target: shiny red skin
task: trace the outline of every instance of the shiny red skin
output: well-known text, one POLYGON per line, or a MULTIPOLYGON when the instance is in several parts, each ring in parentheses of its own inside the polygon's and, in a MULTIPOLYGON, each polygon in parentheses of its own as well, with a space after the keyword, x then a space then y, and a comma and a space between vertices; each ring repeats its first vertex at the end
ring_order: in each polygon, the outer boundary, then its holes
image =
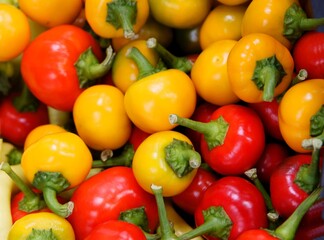
MULTIPOLYGON (((265 230, 259 229, 252 229, 254 230, 249 230, 242 233, 236 240, 252 240, 250 239, 257 240, 280 240, 280 238, 275 237, 270 234, 265 230)), ((304 240, 306 240, 305 238, 304 240)))
POLYGON ((202 168, 198 168, 197 172, 193 180, 189 186, 182 192, 179 194, 172 197, 172 201, 180 208, 189 214, 194 215, 195 210, 202 198, 205 191, 213 182, 217 180, 217 178, 214 173, 202 168))
POLYGON ((275 139, 283 141, 283 138, 279 128, 278 111, 279 105, 279 101, 276 99, 274 99, 270 102, 264 102, 266 101, 255 103, 248 103, 248 106, 255 110, 260 117, 264 125, 266 134, 274 138, 275 139))
MULTIPOLYGON (((206 191, 195 212, 195 222, 198 227, 204 222, 202 211, 212 206, 222 206, 233 223, 230 233, 229 240, 237 239, 235 238, 243 232, 250 229, 267 228, 268 226, 267 215, 266 217, 267 211, 266 206, 262 195, 258 189, 250 182, 242 177, 234 176, 226 176, 214 182, 206 191)), ((206 239, 213 240, 217 239, 217 238, 205 235, 206 239)))
POLYGON ((256 165, 258 177, 263 183, 269 184, 270 180, 270 178, 273 172, 279 165, 281 163, 290 155, 290 150, 285 144, 281 143, 274 142, 270 142, 266 144, 264 151, 262 155, 259 159, 256 165))
POLYGON ((19 147, 23 146, 26 138, 30 131, 39 126, 45 124, 49 124, 49 119, 47 106, 41 102, 36 112, 31 112, 33 111, 20 112, 15 108, 12 102, 13 98, 17 96, 17 93, 13 93, 1 99, 0 108, 0 136, 6 140, 19 147))
POLYGON ((296 72, 299 72, 299 70, 303 69, 307 70, 308 74, 308 79, 324 78, 324 57, 323 59, 324 51, 324 32, 311 31, 307 32, 298 39, 295 44, 292 53, 295 65, 296 72))
POLYGON ((247 170, 254 166, 262 154, 265 146, 265 131, 261 119, 251 108, 236 104, 230 104, 217 108, 212 114, 210 120, 214 120, 222 116, 229 125, 223 144, 215 147, 210 150, 209 149, 204 137, 201 138, 201 153, 203 158, 210 167, 219 174, 226 175, 238 175, 242 174, 247 170))
POLYGON ((280 216, 287 218, 292 214, 297 207, 308 195, 308 193, 301 189, 294 181, 297 173, 300 167, 304 164, 309 164, 312 158, 311 154, 296 154, 285 159, 283 163, 278 166, 276 170, 272 174, 270 180, 270 194, 273 206, 280 216))
MULTIPOLYGON (((192 120, 203 122, 208 122, 210 119, 212 114, 218 107, 219 106, 206 102, 201 102, 203 103, 199 103, 191 117, 192 120)), ((183 131, 186 136, 188 136, 192 143, 196 151, 200 152, 200 146, 201 136, 202 134, 189 128, 185 128, 183 131)))
POLYGON ((117 220, 121 212, 127 210, 144 206, 148 219, 150 231, 155 231, 159 222, 158 217, 158 211, 154 195, 150 194, 142 189, 137 182, 131 168, 122 166, 118 166, 109 168, 95 175, 81 183, 72 195, 71 200, 74 204, 74 208, 72 213, 68 218, 74 229, 77 240, 82 240, 99 224, 111 220, 117 220))
POLYGON ((145 234, 143 232, 139 227, 133 224, 124 221, 116 220, 110 220, 96 226, 92 231, 84 240, 105 240, 109 239, 120 240, 146 240, 145 234))
POLYGON ((23 54, 21 62, 21 71, 23 79, 32 93, 39 99, 46 104, 56 109, 64 111, 71 111, 75 100, 84 89, 80 88, 76 68, 73 66, 81 54, 90 47, 97 57, 100 62, 104 56, 99 44, 90 33, 80 28, 73 25, 61 25, 52 28, 40 34, 28 45, 23 54))

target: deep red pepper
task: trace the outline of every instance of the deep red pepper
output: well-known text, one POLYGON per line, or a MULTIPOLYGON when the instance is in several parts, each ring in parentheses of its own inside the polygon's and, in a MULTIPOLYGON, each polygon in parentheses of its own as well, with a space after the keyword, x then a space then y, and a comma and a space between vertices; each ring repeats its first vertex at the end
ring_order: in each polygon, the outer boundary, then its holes
POLYGON ((189 214, 194 215, 195 210, 202 198, 205 191, 213 182, 217 180, 217 179, 216 175, 212 172, 203 168, 198 168, 197 172, 193 180, 189 186, 182 192, 179 194, 172 197, 172 201, 181 209, 185 211, 185 212, 189 214))
POLYGON ((283 143, 272 142, 268 142, 266 145, 263 153, 256 164, 257 171, 258 175, 258 177, 263 183, 268 184, 270 181, 270 177, 272 173, 279 165, 281 163, 290 155, 290 149, 283 143))
POLYGON ((43 103, 37 100, 32 96, 26 96, 30 94, 29 90, 25 88, 22 92, 15 92, 11 93, 7 96, 2 99, 0 105, 0 136, 15 145, 19 147, 23 146, 26 138, 30 131, 39 126, 45 124, 49 124, 49 119, 47 106, 43 103))
POLYGON ((270 194, 273 206, 280 216, 287 219, 292 214, 297 207, 309 194, 319 183, 320 173, 319 169, 320 163, 320 150, 316 148, 313 153, 307 154, 295 154, 285 159, 272 174, 270 178, 270 194))
POLYGON ((227 175, 237 175, 242 174, 247 170, 254 166, 262 154, 265 144, 265 131, 261 119, 251 108, 237 104, 229 104, 217 108, 212 114, 209 122, 205 123, 184 118, 174 115, 170 115, 170 122, 174 124, 178 124, 182 126, 188 127, 203 134, 201 141, 201 154, 204 161, 215 171, 220 174, 227 175))
POLYGON ((128 142, 133 145, 133 148, 135 152, 137 148, 137 147, 141 144, 143 140, 147 138, 150 134, 146 132, 143 131, 134 125, 133 125, 131 134, 128 142))
POLYGON ((71 200, 74 204, 74 208, 73 212, 68 219, 74 228, 76 237, 77 240, 82 240, 99 224, 109 220, 118 219, 121 212, 136 208, 143 207, 147 216, 148 222, 148 228, 151 232, 155 231, 158 224, 158 215, 156 203, 153 195, 143 190, 138 184, 134 176, 132 169, 128 167, 118 166, 106 169, 83 182, 78 187, 73 193, 71 200))
POLYGON ((104 222, 96 226, 92 231, 84 240, 102 240, 113 239, 120 240, 124 239, 131 240, 146 240, 146 236, 140 228, 134 224, 119 220, 110 220, 105 222, 104 222))
MULTIPOLYGON (((232 221, 232 224, 228 238, 230 240, 236 239, 239 234, 249 229, 265 228, 268 226, 266 206, 262 195, 254 185, 242 177, 230 176, 226 176, 216 181, 206 190, 204 195, 195 212, 195 220, 197 227, 205 222, 203 211, 212 206, 219 206, 223 207, 230 220, 232 221)), ((220 239, 206 234, 206 239, 220 239)))
POLYGON ((255 110, 257 112, 261 119, 265 127, 265 130, 267 134, 275 139, 279 140, 283 140, 279 127, 278 114, 279 103, 278 99, 274 98, 271 102, 262 101, 264 102, 252 103, 248 103, 248 106, 255 110))

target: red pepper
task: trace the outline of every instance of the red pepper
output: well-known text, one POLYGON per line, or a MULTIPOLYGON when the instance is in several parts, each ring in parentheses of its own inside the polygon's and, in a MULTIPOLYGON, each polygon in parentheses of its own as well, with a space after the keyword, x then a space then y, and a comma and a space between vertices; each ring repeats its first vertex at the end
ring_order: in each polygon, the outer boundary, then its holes
POLYGON ((91 232, 84 240, 102 240, 113 239, 120 240, 124 239, 131 240, 146 240, 146 236, 140 228, 134 224, 119 220, 110 220, 105 222, 104 222, 96 226, 91 232))
POLYGON ((258 175, 258 177, 262 182, 267 184, 270 182, 270 178, 273 172, 279 165, 281 163, 290 155, 290 149, 284 143, 270 142, 266 144, 266 145, 263 153, 256 164, 257 171, 258 175))
POLYGON ((0 104, 0 121, 1 125, 0 130, 0 136, 15 145, 19 147, 23 146, 26 138, 30 131, 39 126, 45 124, 49 123, 49 119, 47 107, 44 103, 40 102, 31 95, 26 86, 22 92, 14 92, 3 98, 0 104))
POLYGON ((73 25, 59 25, 43 32, 32 41, 24 51, 21 62, 21 73, 23 78, 30 90, 36 97, 49 106, 62 111, 71 111, 75 100, 85 87, 92 85, 96 82, 95 80, 105 75, 110 69, 113 55, 112 52, 107 53, 106 59, 101 63, 98 62, 103 60, 103 53, 99 44, 90 33, 80 28, 73 25))
POLYGON ((117 220, 120 216, 121 212, 132 209, 144 207, 144 211, 148 221, 148 226, 144 226, 150 231, 155 231, 158 224, 158 215, 157 208, 154 196, 143 190, 138 184, 134 176, 132 169, 128 167, 118 166, 106 169, 83 182, 78 187, 73 193, 71 200, 74 204, 74 210, 68 219, 72 225, 75 231, 76 239, 81 240, 83 239, 99 224, 109 220, 117 220))
MULTIPOLYGON (((205 191, 204 195, 195 212, 195 221, 197 226, 202 225, 207 219, 209 207, 222 207, 232 223, 230 229, 220 228, 218 229, 218 233, 226 233, 221 237, 225 237, 230 240, 235 239, 238 235, 247 230, 252 229, 265 228, 268 226, 267 215, 266 217, 267 211, 266 206, 262 195, 258 189, 250 182, 243 178, 235 176, 226 176, 216 181, 205 191)), ((204 235, 206 239, 219 239, 221 236, 214 234, 215 235, 208 234, 204 235)))
POLYGON ((217 178, 214 173, 210 171, 200 167, 201 168, 198 168, 197 172, 193 180, 189 186, 182 192, 172 197, 172 201, 179 207, 187 213, 193 215, 194 215, 195 210, 202 198, 205 191, 217 178))
POLYGON ((319 169, 320 163, 320 146, 316 146, 311 154, 296 154, 285 159, 272 174, 270 178, 270 194, 273 206, 280 216, 284 218, 288 218, 302 201, 318 186, 320 179, 320 173, 319 169))
POLYGON ((278 114, 279 103, 278 99, 274 98, 271 102, 261 101, 263 102, 253 103, 249 103, 248 106, 255 110, 257 112, 261 119, 265 127, 265 130, 267 134, 275 139, 279 140, 283 140, 279 127, 278 114))
POLYGON ((171 123, 176 124, 190 128, 203 134, 201 141, 201 155, 205 162, 216 172, 225 175, 237 175, 242 174, 247 170, 254 166, 259 158, 261 157, 265 144, 265 134, 262 122, 258 115, 251 108, 236 104, 229 104, 217 108, 212 114, 209 122, 205 123, 181 117, 171 114, 169 119, 171 123))

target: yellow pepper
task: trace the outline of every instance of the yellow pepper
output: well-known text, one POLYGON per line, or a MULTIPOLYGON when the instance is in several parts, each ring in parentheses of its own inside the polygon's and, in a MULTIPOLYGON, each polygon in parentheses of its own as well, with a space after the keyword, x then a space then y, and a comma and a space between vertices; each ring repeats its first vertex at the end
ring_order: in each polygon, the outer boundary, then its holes
POLYGON ((324 24, 324 18, 307 18, 307 16, 303 9, 301 8, 298 0, 254 0, 249 4, 242 21, 242 36, 245 36, 251 33, 263 33, 271 35, 283 44, 290 49, 295 41, 302 35, 304 31, 314 29, 319 26, 324 24))
POLYGON ((229 55, 227 64, 228 68, 228 77, 232 87, 233 92, 242 100, 249 103, 252 103, 264 101, 271 101, 277 96, 285 91, 289 86, 292 80, 292 76, 294 68, 294 62, 290 52, 286 47, 274 38, 269 35, 261 33, 254 33, 242 37, 235 45, 232 49, 229 55))
POLYGON ((302 144, 304 139, 309 139, 313 137, 319 137, 323 139, 323 118, 323 111, 321 118, 319 116, 319 122, 311 122, 312 118, 316 113, 320 113, 321 109, 323 110, 324 100, 324 79, 311 79, 298 83, 290 87, 281 100, 279 106, 278 115, 279 125, 283 138, 290 148, 297 152, 303 153, 312 151, 311 149, 305 148, 302 144), (318 128, 318 133, 314 135, 311 132, 311 126, 318 128))
POLYGON ((73 207, 73 203, 69 202, 63 205, 58 202, 56 198, 56 194, 64 190, 72 188, 78 185, 87 177, 92 165, 92 156, 90 151, 87 146, 79 136, 70 132, 60 132, 44 136, 34 143, 29 146, 23 153, 21 163, 24 173, 28 181, 35 187, 43 192, 44 198, 46 203, 51 210, 61 216, 66 217, 72 213, 73 207))
POLYGON ((228 56, 231 50, 235 45, 238 42, 234 40, 218 40, 210 45, 199 54, 196 60, 193 65, 191 72, 191 77, 196 89, 198 94, 206 101, 213 104, 218 105, 224 105, 237 102, 240 100, 234 93, 231 86, 228 78, 227 67, 227 62, 228 56))
POLYGON ((175 0, 149 0, 151 15, 159 22, 167 26, 174 28, 180 29, 191 28, 196 26, 200 24, 205 18, 209 12, 212 5, 212 1, 210 0, 175 0))
POLYGON ((8 240, 29 239, 45 239, 68 240, 74 240, 75 238, 74 231, 70 223, 65 219, 53 213, 49 212, 41 212, 35 213, 28 214, 21 218, 16 221, 12 226, 9 232, 8 240))
POLYGON ((128 54, 128 56, 135 60, 140 70, 145 72, 144 77, 133 83, 127 90, 124 97, 124 103, 127 114, 133 123, 139 128, 145 132, 152 133, 160 131, 173 129, 175 125, 170 124, 168 118, 171 113, 176 113, 182 116, 186 116, 190 117, 194 112, 196 104, 196 91, 193 83, 189 76, 181 70, 175 69, 170 69, 158 70, 154 68, 140 52, 135 48, 130 48, 128 54))
POLYGON ((133 47, 136 47, 147 59, 154 67, 158 63, 159 57, 157 53, 152 49, 148 48, 146 44, 146 40, 134 40, 125 45, 120 51, 118 51, 113 62, 111 71, 112 75, 112 80, 115 86, 119 89, 124 93, 125 93, 129 86, 136 81, 138 80, 139 70, 135 62, 127 56, 128 50, 133 47))
POLYGON ((229 6, 221 4, 217 6, 212 10, 210 12, 203 22, 200 29, 199 34, 199 40, 201 48, 204 49, 212 43, 219 40, 239 40, 241 37, 241 24, 245 11, 247 7, 246 5, 241 5, 229 6))
POLYGON ((92 0, 90 1, 85 1, 85 12, 86 18, 92 30, 98 35, 103 38, 109 38, 119 37, 132 38, 138 32, 145 23, 149 15, 149 5, 148 0, 92 0))

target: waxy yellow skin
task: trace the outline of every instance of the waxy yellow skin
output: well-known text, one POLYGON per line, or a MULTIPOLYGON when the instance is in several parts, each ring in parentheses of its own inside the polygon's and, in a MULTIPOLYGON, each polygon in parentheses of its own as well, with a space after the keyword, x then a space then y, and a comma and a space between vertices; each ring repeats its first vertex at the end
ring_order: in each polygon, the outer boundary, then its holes
POLYGON ((153 193, 150 186, 153 184, 163 187, 163 196, 173 196, 180 193, 187 188, 192 181, 198 169, 193 169, 190 173, 180 178, 176 175, 166 161, 165 158, 164 148, 173 141, 173 139, 181 140, 192 144, 188 137, 181 133, 174 131, 162 131, 150 135, 140 144, 136 151, 133 159, 132 168, 136 179, 142 188, 148 192, 153 193))
POLYGON ((57 240, 74 240, 75 238, 74 231, 70 223, 66 219, 59 216, 54 213, 46 212, 40 212, 38 213, 34 213, 28 214, 21 218, 16 221, 11 228, 8 236, 8 240, 26 239, 32 233, 32 229, 41 230, 49 230, 51 229, 57 240))
POLYGON ((129 118, 126 113, 124 105, 124 95, 116 86, 101 84, 103 85, 95 85, 83 91, 76 101, 73 108, 73 118, 78 134, 90 148, 101 151, 107 149, 114 150, 123 146, 128 141, 131 131, 132 126, 129 118))
POLYGON ((262 33, 269 34, 280 42, 288 48, 291 49, 292 45, 288 39, 283 35, 284 25, 284 17, 287 10, 293 3, 299 4, 298 0, 253 0, 249 5, 246 11, 242 21, 242 36, 245 36, 251 33, 262 33))
POLYGON ((282 78, 280 83, 275 87, 273 97, 277 96, 286 90, 289 86, 292 80, 292 76, 294 68, 294 61, 288 49, 282 44, 274 38, 269 35, 261 33, 252 33, 241 38, 232 49, 229 55, 227 64, 228 68, 228 77, 232 87, 233 92, 242 100, 249 103, 259 102, 263 101, 263 90, 257 88, 256 84, 252 80, 257 61, 274 56, 274 54, 285 70, 286 75, 282 78))
POLYGON ((1 41, 0 48, 0 62, 3 62, 12 60, 20 55, 29 43, 31 39, 31 31, 28 19, 26 15, 22 11, 16 7, 10 4, 0 3, 0 37, 1 41))
POLYGON ((193 83, 189 76, 181 70, 173 69, 168 69, 148 76, 133 83, 126 92, 124 98, 124 103, 127 114, 133 123, 142 130, 148 133, 152 133, 161 131, 174 129, 175 125, 169 123, 169 114, 176 114, 182 117, 190 117, 194 112, 196 104, 196 91, 193 83))
POLYGON ((309 152, 312 150, 307 150, 303 148, 301 144, 303 140, 311 138, 310 133, 310 120, 313 115, 318 112, 321 107, 324 103, 324 79, 309 79, 295 85, 290 88, 284 95, 280 102, 278 116, 280 130, 285 141, 291 149, 292 148, 294 151, 302 153, 309 152))
POLYGON ((21 165, 27 180, 32 183, 34 176, 38 171, 51 172, 60 172, 63 176, 70 184, 69 188, 73 188, 82 182, 86 177, 91 169, 92 161, 92 156, 90 151, 82 139, 76 134, 69 132, 61 132, 47 135, 41 138, 33 144, 28 147, 23 153, 21 161, 21 165))

